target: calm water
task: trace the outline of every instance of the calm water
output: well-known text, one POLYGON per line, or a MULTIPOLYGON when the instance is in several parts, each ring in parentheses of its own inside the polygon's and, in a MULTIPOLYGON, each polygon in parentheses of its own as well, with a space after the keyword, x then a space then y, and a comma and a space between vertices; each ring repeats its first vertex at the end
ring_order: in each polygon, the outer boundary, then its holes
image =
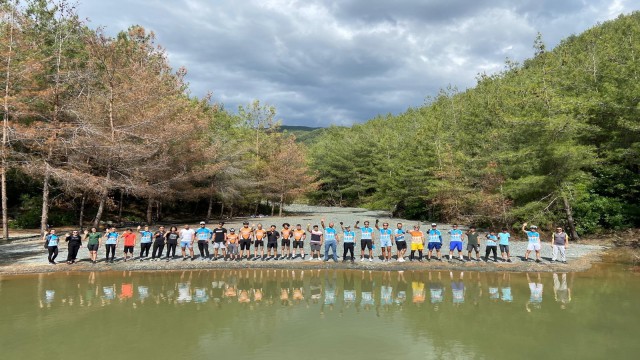
POLYGON ((458 272, 283 271, 279 270, 197 271, 155 273, 79 273, 0 277, 0 358, 5 359, 179 359, 220 358, 241 359, 390 359, 400 356, 411 359, 439 358, 530 359, 637 359, 640 351, 640 276, 615 268, 600 266, 586 274, 502 274, 458 272))

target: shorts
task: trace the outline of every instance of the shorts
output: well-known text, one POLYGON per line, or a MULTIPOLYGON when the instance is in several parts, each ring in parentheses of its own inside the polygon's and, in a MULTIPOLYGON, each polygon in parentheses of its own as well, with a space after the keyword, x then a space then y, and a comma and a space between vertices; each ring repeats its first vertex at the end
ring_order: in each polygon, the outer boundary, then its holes
POLYGON ((420 243, 412 243, 411 246, 411 251, 422 250, 424 249, 424 244, 420 243))
POLYGON ((527 251, 540 251, 541 247, 539 243, 529 243, 527 247, 527 251))
POLYGON ((456 250, 460 252, 462 251, 463 247, 463 243, 460 241, 454 241, 450 242, 450 251, 452 251, 456 250))
POLYGON ((249 239, 241 239, 239 243, 240 250, 249 250, 251 245, 251 240, 249 239))
POLYGON ((90 244, 87 246, 89 251, 97 251, 99 247, 99 244, 90 244))
POLYGON ((303 249, 304 247, 304 241, 300 240, 301 241, 294 241, 293 246, 294 249, 298 248, 303 249))
POLYGON ((213 244, 213 248, 216 249, 226 249, 226 246, 224 242, 214 242, 213 244))
POLYGON ((468 252, 475 251, 476 253, 479 252, 479 245, 477 244, 468 244, 467 246, 467 250, 468 252))
POLYGON ((255 240, 254 242, 254 246, 257 247, 264 247, 264 240, 255 240))
POLYGON ((191 241, 181 241, 180 243, 180 247, 183 248, 184 248, 188 247, 189 249, 193 248, 193 243, 192 245, 191 241))
POLYGON ((267 249, 277 249, 277 242, 268 242, 267 245, 267 249))
POLYGON ((373 243, 372 239, 361 239, 361 250, 365 250, 365 248, 369 248, 367 249, 372 250, 372 247, 373 243))
POLYGON ((228 249, 230 254, 238 254, 238 244, 236 243, 229 243, 228 245, 228 249))
POLYGON ((500 249, 500 252, 503 253, 509 253, 509 245, 499 245, 500 249))
POLYGON ((134 246, 124 246, 124 253, 129 253, 133 254, 134 250, 134 246))
POLYGON ((392 246, 392 242, 391 239, 380 239, 380 243, 381 247, 390 247, 392 246))
POLYGON ((397 250, 403 250, 407 249, 407 246, 406 241, 396 241, 396 244, 397 250))
POLYGON ((321 247, 321 243, 313 242, 311 242, 310 247, 311 247, 311 251, 320 251, 321 247))
POLYGON ((432 249, 440 250, 442 246, 442 243, 438 242, 429 242, 428 245, 428 250, 434 250, 432 249))
MULTIPOLYGON (((281 239, 281 246, 283 247, 287 246, 285 247, 290 247, 291 243, 291 240, 289 239, 281 239)), ((295 243, 294 241, 294 245, 295 247, 295 243)))

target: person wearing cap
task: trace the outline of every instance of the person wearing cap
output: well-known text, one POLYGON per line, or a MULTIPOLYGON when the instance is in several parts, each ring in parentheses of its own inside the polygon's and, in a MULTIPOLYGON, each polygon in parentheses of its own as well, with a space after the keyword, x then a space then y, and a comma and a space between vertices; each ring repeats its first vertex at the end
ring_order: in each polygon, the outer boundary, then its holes
POLYGON ((561 262, 566 264, 566 257, 565 250, 568 246, 569 236, 564 232, 562 227, 557 227, 555 232, 552 235, 551 243, 552 245, 552 262, 557 260, 558 252, 560 253, 561 262))
POLYGON ((406 252, 407 246, 405 238, 405 232, 403 228, 403 223, 397 223, 397 228, 393 232, 395 242, 397 249, 397 262, 404 262, 404 255, 406 252))
POLYGON ((193 243, 195 238, 195 231, 187 224, 185 224, 183 229, 181 229, 179 233, 180 239, 180 246, 181 248, 183 261, 187 261, 186 253, 186 249, 189 248, 190 257, 192 261, 195 260, 194 255, 193 247, 193 243))
POLYGON ((206 223, 203 221, 200 222, 200 227, 195 231, 195 235, 197 239, 198 247, 200 255, 200 259, 203 261, 209 259, 210 255, 208 247, 208 242, 212 239, 213 233, 210 229, 206 227, 206 223))
POLYGON ((532 224, 527 232, 526 228, 527 224, 526 221, 522 226, 522 231, 527 235, 528 241, 528 245, 527 249, 525 253, 525 261, 528 261, 529 254, 534 250, 536 254, 536 262, 539 263, 541 262, 540 255, 540 251, 541 247, 540 242, 540 235, 537 231, 538 227, 532 224))
POLYGON ((245 250, 246 252, 246 259, 248 260, 250 256, 250 249, 253 238, 253 232, 254 228, 249 226, 249 222, 244 221, 242 229, 241 227, 239 231, 240 240, 239 238, 240 260, 245 256, 245 250))
POLYGON ((344 247, 343 256, 343 262, 346 262, 348 258, 348 253, 352 254, 351 255, 350 260, 353 263, 355 259, 354 253, 355 241, 355 232, 351 230, 350 224, 345 227, 342 227, 343 223, 344 222, 340 222, 343 232, 343 249, 344 247))
POLYGON ((389 224, 387 222, 383 223, 383 229, 379 228, 378 224, 380 220, 376 219, 375 224, 375 228, 379 231, 381 252, 383 258, 383 262, 389 262, 391 259, 391 250, 393 243, 392 235, 392 231, 389 227, 389 224))
POLYGON ((467 237, 467 244, 468 260, 470 261, 472 260, 471 253, 472 255, 472 250, 475 251, 476 256, 475 261, 480 261, 479 250, 479 235, 476 231, 476 227, 472 225, 466 233, 467 237))
POLYGON ((427 232, 428 242, 428 255, 427 260, 431 260, 433 250, 436 249, 437 259, 442 261, 441 255, 441 251, 442 243, 443 242, 441 232, 436 228, 437 224, 432 222, 431 229, 427 232))
POLYGON ((463 233, 462 231, 458 229, 458 225, 453 223, 452 229, 448 231, 450 238, 450 246, 449 261, 452 261, 453 257, 454 250, 457 250, 460 261, 465 261, 462 254, 463 246, 463 241, 462 237, 463 233))
POLYGON ((227 230, 223 227, 225 222, 219 222, 217 226, 213 231, 213 249, 214 253, 212 259, 214 261, 218 259, 219 254, 219 250, 222 250, 222 257, 226 259, 226 252, 227 230))
MULTIPOLYGON (((227 243, 226 246, 228 250, 229 258, 231 260, 239 260, 238 249, 239 235, 237 235, 234 228, 230 228, 228 236, 227 234, 226 239, 227 243)), ((226 262, 226 258, 225 256, 225 260, 226 262)))

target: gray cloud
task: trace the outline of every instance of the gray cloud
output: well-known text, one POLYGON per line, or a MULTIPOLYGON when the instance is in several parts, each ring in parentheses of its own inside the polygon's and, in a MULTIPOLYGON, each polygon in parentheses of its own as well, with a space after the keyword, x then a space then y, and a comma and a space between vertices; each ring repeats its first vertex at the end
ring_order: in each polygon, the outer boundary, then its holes
POLYGON ((79 7, 81 15, 90 18, 92 26, 103 25, 111 35, 136 23, 155 32, 159 43, 166 47, 172 66, 186 66, 192 93, 201 96, 211 91, 216 99, 232 110, 255 99, 276 106, 285 124, 324 126, 331 124, 347 125, 367 120, 378 114, 399 113, 412 106, 421 105, 426 97, 436 95, 439 89, 451 84, 461 89, 472 86, 478 73, 499 71, 506 57, 520 61, 532 55, 535 35, 539 30, 550 48, 563 38, 631 10, 631 0, 562 1, 542 0, 510 1, 419 0, 397 1, 371 0, 255 0, 241 2, 226 0, 209 1, 203 0, 114 0, 110 1, 84 0, 79 7))

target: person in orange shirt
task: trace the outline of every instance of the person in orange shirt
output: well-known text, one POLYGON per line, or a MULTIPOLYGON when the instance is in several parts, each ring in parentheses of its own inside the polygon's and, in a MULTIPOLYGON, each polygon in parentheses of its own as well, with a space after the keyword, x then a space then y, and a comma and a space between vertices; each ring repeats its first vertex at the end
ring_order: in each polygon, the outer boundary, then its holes
POLYGON ((293 244, 293 248, 294 256, 298 256, 294 253, 296 253, 296 249, 300 249, 298 251, 301 255, 302 260, 304 260, 305 256, 304 247, 304 241, 306 238, 306 234, 305 230, 302 229, 302 225, 297 223, 296 228, 293 232, 293 237, 294 239, 293 244))
POLYGON ((419 225, 414 225, 413 230, 408 233, 411 235, 411 244, 410 261, 413 261, 416 249, 419 253, 418 261, 422 262, 423 253, 425 240, 424 234, 418 229, 420 229, 419 225))
POLYGON ((133 258, 133 254, 136 238, 136 234, 131 230, 133 229, 129 228, 123 233, 122 237, 124 240, 124 261, 126 262, 128 258, 134 259, 133 258))
POLYGON ((284 258, 291 258, 291 243, 292 231, 290 228, 290 224, 288 223, 284 223, 283 228, 280 233, 282 240, 281 238, 282 256, 284 258))
POLYGON ((251 243, 253 239, 253 230, 254 232, 253 226, 249 228, 249 223, 245 221, 242 228, 240 228, 239 233, 240 237, 239 241, 240 255, 241 260, 244 256, 246 250, 246 257, 248 261, 250 254, 250 249, 251 243))
POLYGON ((255 262, 258 258, 258 249, 259 247, 261 251, 261 255, 260 258, 264 260, 264 239, 266 236, 267 232, 264 228, 263 230, 262 224, 259 223, 254 231, 254 255, 253 259, 255 262))
MULTIPOLYGON (((232 260, 239 260, 238 253, 238 247, 239 235, 237 234, 236 233, 234 228, 230 228, 228 236, 227 234, 227 245, 226 243, 227 248, 227 252, 229 255, 229 259, 232 260)), ((226 262, 226 255, 224 259, 226 262)))

